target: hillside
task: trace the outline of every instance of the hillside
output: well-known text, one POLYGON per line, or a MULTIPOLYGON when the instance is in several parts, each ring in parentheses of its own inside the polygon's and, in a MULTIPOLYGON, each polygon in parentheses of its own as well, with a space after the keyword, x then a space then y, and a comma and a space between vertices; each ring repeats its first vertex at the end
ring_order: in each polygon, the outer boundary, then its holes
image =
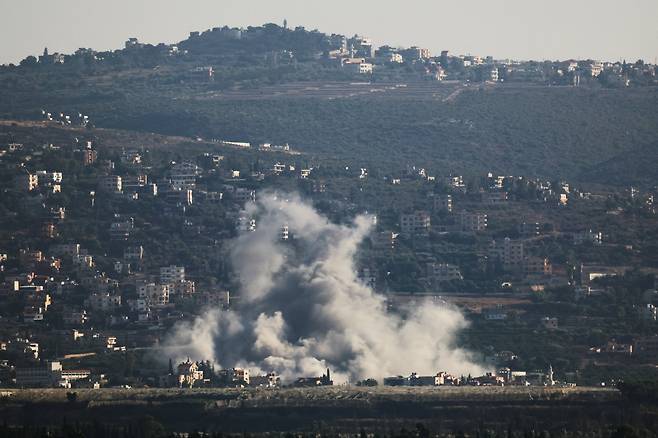
POLYGON ((337 47, 342 37, 299 28, 292 30, 273 25, 245 29, 237 38, 235 29, 216 28, 181 41, 172 55, 172 46, 134 45, 123 50, 94 55, 103 62, 77 55, 61 65, 30 64, 0 68, 0 119, 32 119, 41 117, 41 111, 89 114, 94 126, 185 136, 257 142, 288 142, 301 152, 391 169, 407 164, 428 168, 434 173, 480 174, 486 172, 572 179, 579 182, 654 185, 658 155, 658 91, 657 87, 604 88, 596 82, 583 87, 547 86, 545 82, 472 83, 465 79, 435 83, 417 73, 435 64, 383 66, 370 77, 355 76, 319 58, 337 47), (199 65, 215 68, 212 80, 199 75, 199 65))
POLYGON ((199 135, 204 137, 242 139, 254 142, 270 141, 290 143, 302 151, 320 155, 330 155, 384 167, 396 167, 400 163, 426 167, 440 173, 458 172, 470 174, 492 171, 497 173, 535 175, 551 178, 562 177, 585 182, 626 184, 631 183, 652 184, 658 152, 658 114, 654 110, 658 102, 658 91, 585 90, 543 87, 531 88, 499 87, 494 89, 466 91, 450 103, 427 96, 406 96, 404 91, 394 95, 359 96, 340 99, 304 98, 283 100, 273 98, 234 100, 206 100, 192 99, 159 102, 155 111, 145 105, 99 118, 99 124, 118 128, 141 129, 170 134, 199 135), (610 179, 610 172, 613 168, 617 177, 610 179))

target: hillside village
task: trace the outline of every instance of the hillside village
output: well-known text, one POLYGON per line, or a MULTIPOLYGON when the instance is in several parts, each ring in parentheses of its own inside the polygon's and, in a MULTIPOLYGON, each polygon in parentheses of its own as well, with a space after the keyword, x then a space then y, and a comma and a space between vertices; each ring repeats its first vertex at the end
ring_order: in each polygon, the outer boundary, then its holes
MULTIPOLYGON (((460 307, 470 321, 462 340, 492 372, 482 376, 452 376, 450 370, 437 370, 434 376, 418 376, 411 362, 405 375, 350 383, 362 385, 613 385, 624 378, 653 375, 658 355, 658 316, 656 187, 577 186, 567 181, 541 179, 533 175, 462 175, 418 163, 390 172, 337 159, 324 161, 300 152, 304 145, 252 144, 242 139, 208 140, 94 129, 89 116, 44 111, 35 122, 5 121, 0 127, 1 204, 0 265, 0 385, 4 387, 68 387, 331 386, 331 372, 284 382, 275 373, 251 374, 247 368, 218 369, 204 357, 163 358, 158 346, 175 323, 193 318, 208 307, 240 312, 241 302, 227 254, 232 238, 257 229, 260 218, 250 216, 244 205, 257 201, 264 192, 299 193, 333 222, 348 223, 356 214, 369 213, 376 228, 361 245, 354 267, 361 281, 386 298, 390 313, 410 303, 430 300, 460 307)), ((296 230, 285 226, 280 233, 281 245, 294 245, 296 230)))

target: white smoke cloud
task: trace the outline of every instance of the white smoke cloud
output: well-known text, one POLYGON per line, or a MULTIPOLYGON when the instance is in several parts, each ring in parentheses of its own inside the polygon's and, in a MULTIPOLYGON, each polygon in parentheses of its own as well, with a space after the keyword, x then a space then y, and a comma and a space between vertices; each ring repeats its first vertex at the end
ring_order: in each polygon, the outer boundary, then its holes
POLYGON ((239 280, 239 311, 210 310, 192 322, 176 326, 165 346, 177 358, 209 359, 221 367, 244 367, 256 372, 276 371, 287 382, 301 376, 320 375, 329 367, 336 382, 411 373, 432 374, 443 370, 456 374, 479 374, 482 370, 468 352, 455 346, 455 334, 468 323, 456 309, 427 301, 405 311, 403 315, 388 312, 384 298, 358 280, 354 266, 354 258, 358 246, 370 231, 372 221, 367 217, 359 215, 350 226, 332 224, 296 195, 270 194, 247 206, 247 213, 257 218, 257 231, 242 234, 232 243, 231 256, 233 268, 239 280), (294 239, 283 243, 280 238, 281 228, 288 225, 294 239))

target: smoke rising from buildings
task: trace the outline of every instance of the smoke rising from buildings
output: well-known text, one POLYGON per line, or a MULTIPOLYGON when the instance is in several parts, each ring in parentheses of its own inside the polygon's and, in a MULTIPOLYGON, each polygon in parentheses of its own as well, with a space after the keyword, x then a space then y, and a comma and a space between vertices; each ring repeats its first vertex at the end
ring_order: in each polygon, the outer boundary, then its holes
POLYGON ((210 310, 192 322, 176 325, 165 347, 174 358, 211 359, 218 367, 249 367, 253 373, 275 371, 287 382, 301 376, 320 375, 329 367, 336 382, 411 373, 433 374, 442 370, 458 374, 476 374, 482 371, 468 352, 454 345, 457 332, 468 324, 456 309, 429 302, 407 309, 401 314, 387 312, 385 299, 363 284, 356 275, 354 260, 358 246, 368 235, 373 221, 367 216, 358 216, 350 226, 331 223, 296 195, 269 194, 246 206, 247 214, 257 218, 257 229, 235 238, 230 251, 233 268, 239 280, 239 311, 210 310), (282 226, 288 226, 293 239, 281 241, 282 226))

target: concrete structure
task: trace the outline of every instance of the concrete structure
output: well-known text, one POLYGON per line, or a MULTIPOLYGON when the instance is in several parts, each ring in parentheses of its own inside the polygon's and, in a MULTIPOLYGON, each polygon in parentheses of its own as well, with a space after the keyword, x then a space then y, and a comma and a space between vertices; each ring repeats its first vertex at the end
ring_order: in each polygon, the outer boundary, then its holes
POLYGON ((156 306, 161 306, 169 304, 170 290, 168 284, 161 284, 149 283, 140 285, 138 289, 138 297, 145 300, 149 305, 156 306))
POLYGON ((165 284, 169 284, 179 282, 184 282, 186 278, 185 277, 185 267, 172 265, 167 267, 160 267, 160 283, 165 284))
POLYGON ((429 279, 434 283, 439 283, 449 281, 459 280, 463 280, 463 277, 458 266, 452 264, 446 263, 429 263, 427 266, 427 274, 429 279))
POLYGON ((170 170, 170 183, 175 190, 185 190, 194 188, 196 185, 196 179, 200 172, 200 168, 194 164, 189 162, 175 163, 170 170))
POLYGON ((101 178, 99 181, 98 189, 103 192, 116 194, 121 193, 123 188, 122 184, 122 180, 121 176, 113 175, 112 175, 101 178))
POLYGON ((547 258, 535 257, 526 257, 523 261, 523 269, 524 275, 529 276, 547 276, 552 274, 552 266, 550 262, 547 258))
POLYGON ((257 387, 274 388, 280 387, 281 385, 280 377, 276 373, 272 372, 265 375, 251 376, 250 379, 249 385, 253 387, 257 387))
POLYGON ((402 214, 400 217, 400 226, 402 234, 409 236, 420 234, 428 234, 431 226, 431 219, 429 213, 422 211, 417 211, 411 214, 402 214))
POLYGON ((16 368, 16 385, 19 387, 52 387, 57 385, 62 378, 62 366, 60 362, 46 362, 44 363, 30 367, 20 367, 16 368))
POLYGON ((249 370, 236 368, 229 369, 225 369, 221 370, 217 373, 220 379, 224 385, 233 387, 246 386, 250 386, 250 375, 249 370))
POLYGON ((39 179, 37 174, 24 173, 24 174, 17 175, 14 179, 14 185, 17 190, 27 192, 32 191, 37 189, 39 185, 39 179))
POLYGON ((500 262, 504 270, 509 271, 520 271, 523 269, 524 253, 524 242, 512 240, 510 238, 506 238, 502 241, 493 240, 489 247, 489 255, 492 260, 496 260, 500 262))
POLYGON ((480 232, 486 230, 488 223, 488 219, 486 214, 482 213, 476 213, 462 212, 460 215, 460 227, 461 231, 466 232, 480 232))
POLYGON ((94 293, 88 297, 85 301, 85 305, 91 309, 96 311, 111 312, 121 307, 122 301, 122 297, 119 295, 113 295, 109 293, 94 293))
POLYGON ((436 213, 441 211, 450 213, 453 209, 453 204, 452 195, 446 194, 444 195, 434 195, 433 200, 433 209, 436 213))

